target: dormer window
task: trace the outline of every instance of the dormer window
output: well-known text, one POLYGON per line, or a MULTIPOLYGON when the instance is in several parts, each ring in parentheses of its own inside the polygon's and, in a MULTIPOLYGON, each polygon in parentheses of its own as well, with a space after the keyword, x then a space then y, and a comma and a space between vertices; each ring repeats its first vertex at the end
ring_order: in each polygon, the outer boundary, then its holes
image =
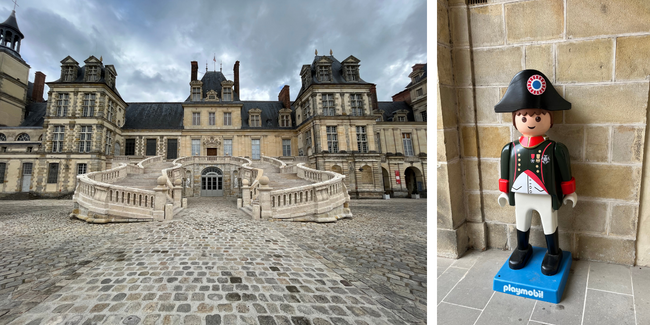
POLYGON ((114 79, 114 78, 111 73, 106 73, 106 81, 107 85, 111 88, 113 87, 114 79))
POLYGON ((222 101, 232 101, 233 99, 233 93, 232 88, 235 82, 228 80, 221 82, 222 90, 222 101))
POLYGON ((331 81, 330 67, 326 66, 320 66, 319 65, 318 70, 319 81, 331 81))
POLYGON ((192 101, 200 101, 201 99, 201 91, 200 87, 192 87, 192 101))
POLYGON ((230 88, 224 88, 223 91, 223 101, 232 101, 232 89, 230 88))
POLYGON ((346 77, 347 81, 357 81, 357 68, 354 66, 347 66, 346 68, 345 66, 346 72, 346 77))
POLYGON ((284 108, 279 111, 280 115, 279 117, 280 119, 280 127, 291 127, 291 119, 290 112, 291 114, 291 109, 287 108, 284 108))
POLYGON ((207 92, 206 99, 208 101, 217 101, 218 99, 217 92, 214 90, 210 90, 207 92))
POLYGON ((99 81, 100 77, 100 70, 98 66, 86 66, 86 81, 89 82, 95 82, 99 81))
POLYGON ((64 76, 63 77, 63 81, 68 82, 74 81, 76 78, 76 68, 73 66, 67 66, 63 68, 63 72, 64 76))
POLYGON ((249 110, 249 126, 252 127, 261 127, 261 109, 257 108, 256 108, 249 110))
POLYGON ((350 56, 342 62, 343 66, 342 72, 344 77, 346 81, 351 82, 360 81, 359 72, 359 64, 360 60, 359 60, 353 56, 350 56))
POLYGON ((300 73, 302 82, 303 88, 307 88, 310 85, 311 81, 311 76, 312 72, 311 67, 310 65, 303 65, 303 66, 300 73))

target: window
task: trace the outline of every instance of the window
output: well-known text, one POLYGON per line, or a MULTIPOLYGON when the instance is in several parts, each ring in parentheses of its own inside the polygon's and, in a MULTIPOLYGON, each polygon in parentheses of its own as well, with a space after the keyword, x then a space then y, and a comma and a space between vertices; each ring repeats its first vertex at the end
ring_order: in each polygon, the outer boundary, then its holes
POLYGON ((64 117, 68 115, 69 95, 70 94, 64 93, 60 93, 57 102, 57 111, 56 116, 59 117, 64 117))
POLYGON ((322 81, 330 81, 330 77, 329 68, 328 66, 319 66, 318 68, 318 72, 319 80, 322 81))
POLYGON ((31 147, 27 147, 27 152, 32 152, 33 148, 34 147, 29 146, 31 147))
POLYGON ((91 94, 87 93, 84 96, 82 112, 82 116, 85 117, 90 117, 94 116, 95 98, 95 94, 91 94))
POLYGON ((200 101, 201 99, 201 92, 200 87, 192 87, 192 101, 200 101))
POLYGON ((85 163, 80 163, 78 164, 77 165, 77 175, 86 174, 87 172, 87 164, 85 163))
POLYGON ((107 120, 111 122, 114 122, 115 112, 115 103, 111 100, 109 100, 108 103, 108 109, 107 116, 107 120))
POLYGON ((281 127, 289 127, 291 126, 290 119, 290 115, 288 114, 285 114, 281 115, 281 127))
POLYGON ((232 139, 225 139, 224 142, 224 155, 227 156, 232 156, 232 139))
POLYGON ((312 116, 312 114, 310 102, 310 100, 307 100, 303 105, 304 116, 306 120, 312 116))
POLYGON ((200 125, 200 112, 193 112, 192 115, 192 125, 200 125))
POLYGON ((112 151, 111 152, 112 144, 113 132, 109 130, 107 130, 106 133, 106 140, 105 151, 105 155, 110 155, 112 151))
POLYGON ((322 97, 323 115, 326 116, 335 116, 335 112, 333 94, 323 94, 322 97))
POLYGON ((291 156, 291 140, 289 139, 284 139, 282 140, 283 156, 291 156))
POLYGON ((422 121, 426 122, 427 120, 427 115, 426 111, 422 111, 424 112, 421 112, 421 117, 422 121))
POLYGON ((411 134, 409 133, 403 133, 402 136, 403 139, 404 153, 405 156, 414 156, 414 153, 411 138, 411 134))
POLYGON ((53 135, 53 143, 52 152, 62 152, 62 149, 65 131, 64 126, 54 126, 53 135))
POLYGON ((75 78, 76 80, 75 67, 73 66, 68 66, 64 68, 64 81, 69 82, 74 80, 75 78))
POLYGON ((146 139, 146 155, 149 156, 155 156, 156 154, 156 139, 146 139))
POLYGON ((0 141, 6 141, 6 136, 2 133, 0 133, 0 141))
POLYGON ((19 134, 16 138, 16 141, 30 141, 30 139, 29 135, 25 133, 23 133, 19 134))
POLYGON ((327 138, 328 146, 328 151, 331 153, 338 153, 338 140, 337 127, 335 126, 327 126, 326 129, 327 138))
POLYGON ((50 184, 56 184, 58 181, 59 163, 49 163, 48 174, 47 183, 50 184))
POLYGON ((258 114, 254 114, 253 116, 252 114, 250 118, 251 122, 251 127, 260 127, 261 125, 260 119, 260 115, 258 114))
POLYGON ((422 96, 423 96, 423 90, 422 88, 418 88, 416 91, 416 98, 422 96))
POLYGON ((224 126, 228 126, 232 125, 232 114, 229 112, 225 112, 224 115, 224 123, 223 121, 224 126))
POLYGON ((126 139, 125 142, 125 155, 135 155, 135 139, 126 139))
POLYGON ((224 88, 223 89, 223 101, 231 101, 232 99, 232 89, 228 87, 224 88))
POLYGON ((400 122, 404 122, 406 121, 406 117, 404 116, 397 116, 397 121, 400 122))
POLYGON ((347 80, 350 81, 356 81, 357 79, 357 70, 355 66, 346 66, 346 70, 347 80))
POLYGON ((99 80, 99 67, 95 66, 86 66, 86 69, 87 81, 92 82, 100 81, 99 80))
POLYGON ((376 122, 381 122, 382 121, 382 117, 380 116, 379 115, 376 119, 376 122))
POLYGON ((209 112, 209 125, 215 125, 215 113, 213 112, 209 112))
POLYGON ((311 130, 310 130, 306 132, 305 137, 305 146, 310 147, 312 145, 312 141, 311 130))
POLYGON ((5 181, 6 163, 0 163, 0 183, 3 183, 5 181))
POLYGON ((351 112, 352 116, 363 116, 363 104, 361 94, 351 94, 350 96, 351 112))
POLYGON ((106 73, 105 76, 106 81, 107 85, 111 88, 113 87, 113 82, 114 78, 112 74, 110 73, 106 73))
POLYGON ((200 154, 200 139, 192 139, 192 156, 199 156, 200 154))
POLYGON ((79 147, 79 152, 82 153, 86 152, 90 152, 91 148, 92 130, 92 126, 81 126, 80 134, 79 147))
POLYGON ((381 153, 381 141, 380 134, 381 133, 377 132, 375 138, 376 145, 376 149, 378 153, 381 153))
POLYGON ((260 158, 261 153, 260 152, 260 140, 258 139, 253 139, 252 141, 251 139, 252 147, 252 159, 255 160, 259 160, 260 158))
POLYGON ((357 139, 358 151, 362 153, 367 153, 368 151, 367 141, 366 128, 365 126, 358 126, 356 127, 357 139))

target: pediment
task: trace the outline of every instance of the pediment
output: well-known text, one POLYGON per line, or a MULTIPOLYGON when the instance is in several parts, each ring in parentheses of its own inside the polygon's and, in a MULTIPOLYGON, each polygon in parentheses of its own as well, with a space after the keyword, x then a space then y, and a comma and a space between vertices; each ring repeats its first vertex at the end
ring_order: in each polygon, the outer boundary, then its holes
POLYGON ((342 63, 353 64, 359 64, 360 60, 355 57, 351 55, 349 57, 342 61, 342 63))
POLYGON ((289 108, 283 108, 279 110, 279 113, 284 114, 289 114, 293 111, 289 108))
POLYGON ((108 72, 109 70, 111 74, 115 76, 117 76, 116 69, 115 71, 114 65, 106 65, 105 67, 108 72))
POLYGON ((317 62, 317 64, 331 64, 333 61, 328 57, 324 56, 320 58, 317 62))
POLYGON ((219 100, 218 95, 218 93, 214 90, 209 90, 206 95, 205 100, 208 101, 217 101, 219 100))
POLYGON ((249 114, 253 113, 254 114, 258 113, 261 114, 262 110, 258 108, 253 108, 249 110, 249 114))
POLYGON ((404 109, 399 109, 401 110, 398 110, 394 112, 393 111, 393 115, 399 115, 404 114, 404 115, 408 114, 408 110, 404 109))
POLYGON ((98 59, 95 57, 91 55, 89 58, 84 61, 84 63, 89 64, 102 64, 102 62, 98 59))
POLYGON ((300 75, 303 75, 304 73, 311 72, 311 66, 309 65, 303 65, 301 69, 300 75))
POLYGON ((66 65, 78 65, 78 62, 71 57, 72 56, 68 56, 62 60, 61 63, 61 64, 66 65))

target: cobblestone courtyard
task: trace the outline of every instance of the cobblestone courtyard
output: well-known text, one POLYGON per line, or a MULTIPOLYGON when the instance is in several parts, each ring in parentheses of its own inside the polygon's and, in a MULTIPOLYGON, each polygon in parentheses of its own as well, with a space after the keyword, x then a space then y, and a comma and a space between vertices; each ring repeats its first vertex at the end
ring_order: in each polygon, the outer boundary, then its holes
POLYGON ((72 205, 70 200, 0 201, 0 324, 337 324, 400 324, 425 323, 427 303, 426 254, 426 200, 393 199, 351 201, 350 206, 355 218, 328 224, 253 221, 236 209, 234 200, 224 199, 190 198, 188 208, 172 222, 110 224, 98 225, 68 218, 72 205))

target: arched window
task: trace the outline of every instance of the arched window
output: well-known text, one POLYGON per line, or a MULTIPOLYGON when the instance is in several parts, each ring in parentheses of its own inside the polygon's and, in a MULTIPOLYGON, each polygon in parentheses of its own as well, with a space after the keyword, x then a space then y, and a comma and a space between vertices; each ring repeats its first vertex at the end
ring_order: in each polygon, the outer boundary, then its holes
POLYGON ((16 141, 30 141, 30 139, 29 135, 25 133, 23 133, 19 134, 16 138, 16 141))
POLYGON ((6 136, 2 133, 0 133, 0 141, 7 141, 6 138, 6 136))
POLYGON ((215 173, 219 175, 222 175, 222 171, 219 168, 215 167, 207 167, 202 171, 202 175, 206 175, 210 173, 215 173))

